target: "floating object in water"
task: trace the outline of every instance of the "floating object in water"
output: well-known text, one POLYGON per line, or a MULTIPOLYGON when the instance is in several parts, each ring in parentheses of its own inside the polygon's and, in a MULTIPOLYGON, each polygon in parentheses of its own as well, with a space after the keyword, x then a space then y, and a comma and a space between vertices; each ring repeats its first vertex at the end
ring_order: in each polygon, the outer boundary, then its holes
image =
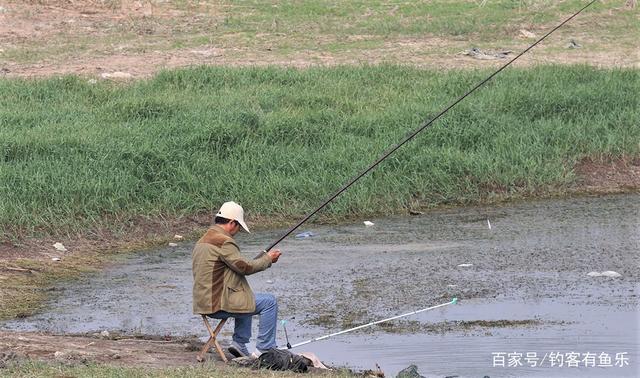
POLYGON ((370 227, 374 225, 374 223, 370 221, 365 221, 363 222, 366 227, 370 227))
POLYGON ((615 278, 623 276, 621 274, 614 271, 604 271, 600 273, 600 272, 593 271, 587 274, 587 275, 591 277, 604 277, 615 278))
POLYGON ((60 242, 56 242, 53 246, 57 251, 66 252, 67 250, 65 246, 61 243, 60 242))
POLYGON ((457 285, 455 284, 450 284, 448 285, 447 286, 447 287, 452 288, 457 287, 457 285))
POLYGON ((57 261, 61 261, 62 260, 58 257, 54 257, 50 260, 57 262, 57 261))
POLYGON ((468 263, 465 263, 457 265, 459 267, 470 267, 474 265, 469 263, 468 263))
POLYGON ((310 231, 306 231, 295 235, 295 238, 298 239, 302 239, 312 237, 316 235, 310 231))
POLYGON ((490 230, 492 229, 491 223, 490 222, 488 217, 487 219, 487 223, 489 231, 490 230))
POLYGON ((267 280, 266 283, 271 284, 275 283, 274 282, 273 280, 267 280))
POLYGON ((168 243, 168 246, 171 247, 176 247, 179 245, 176 243, 168 243))

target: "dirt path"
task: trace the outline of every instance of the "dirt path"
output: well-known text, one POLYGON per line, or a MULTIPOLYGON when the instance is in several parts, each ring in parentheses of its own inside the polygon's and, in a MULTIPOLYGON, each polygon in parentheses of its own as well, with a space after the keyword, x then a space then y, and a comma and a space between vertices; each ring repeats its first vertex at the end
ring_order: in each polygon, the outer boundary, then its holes
MULTIPOLYGON (((0 349, 4 354, 5 363, 10 360, 23 358, 70 363, 83 363, 87 362, 106 363, 125 366, 137 366, 158 368, 191 365, 196 364, 196 354, 202 344, 196 340, 179 340, 175 341, 128 339, 114 340, 95 337, 54 335, 40 333, 12 332, 0 330, 0 349)), ((210 353, 209 358, 216 362, 222 362, 217 355, 210 353)))

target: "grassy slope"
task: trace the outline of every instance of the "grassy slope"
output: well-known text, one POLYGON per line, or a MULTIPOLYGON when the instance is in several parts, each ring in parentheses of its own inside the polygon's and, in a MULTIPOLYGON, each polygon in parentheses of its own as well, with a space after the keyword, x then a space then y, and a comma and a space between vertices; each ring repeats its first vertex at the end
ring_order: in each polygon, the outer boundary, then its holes
MULTIPOLYGON (((154 79, 126 85, 92 84, 73 76, 43 80, 0 80, 0 238, 9 239, 41 230, 47 233, 75 231, 101 225, 112 225, 137 216, 179 215, 206 212, 224 200, 235 198, 255 214, 289 216, 302 214, 372 161, 382 151, 485 76, 487 72, 437 72, 397 66, 368 66, 305 69, 207 67, 159 73, 154 79)), ((638 70, 600 70, 582 66, 564 67, 551 66, 505 72, 487 87, 473 95, 338 199, 327 211, 338 216, 396 211, 406 207, 475 202, 496 194, 518 195, 560 189, 571 182, 573 164, 583 156, 638 155, 640 147, 640 98, 640 82, 638 70)))

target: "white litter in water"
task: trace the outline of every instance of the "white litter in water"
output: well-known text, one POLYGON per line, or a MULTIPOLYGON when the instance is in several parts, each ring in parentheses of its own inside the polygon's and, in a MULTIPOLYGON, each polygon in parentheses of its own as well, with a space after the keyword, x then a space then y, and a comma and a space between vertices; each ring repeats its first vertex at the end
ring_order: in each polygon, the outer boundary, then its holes
POLYGON ((623 276, 621 274, 614 271, 604 271, 600 273, 600 272, 593 271, 587 274, 587 275, 591 277, 599 277, 603 276, 604 277, 615 278, 623 276))
POLYGON ((454 287, 457 287, 457 285, 455 284, 450 284, 446 286, 452 288, 454 287))
POLYGON ((274 282, 273 280, 267 280, 266 283, 271 284, 275 283, 274 282))
POLYGON ((175 240, 183 240, 183 236, 178 234, 175 234, 174 237, 175 240))
POLYGON ((179 245, 176 243, 169 243, 168 246, 171 247, 176 247, 179 245))
POLYGON ((62 260, 58 257, 54 257, 53 256, 52 261, 60 261, 62 260))
POLYGON ((491 224, 488 218, 487 217, 487 221, 488 229, 491 230, 492 228, 491 224))
POLYGON ((58 242, 53 245, 53 247, 57 250, 62 252, 66 252, 67 250, 63 244, 58 242))
POLYGON ((457 265, 459 267, 470 267, 474 265, 469 263, 466 263, 457 265))
POLYGON ((370 221, 365 221, 363 222, 365 226, 369 227, 374 225, 374 223, 370 221))

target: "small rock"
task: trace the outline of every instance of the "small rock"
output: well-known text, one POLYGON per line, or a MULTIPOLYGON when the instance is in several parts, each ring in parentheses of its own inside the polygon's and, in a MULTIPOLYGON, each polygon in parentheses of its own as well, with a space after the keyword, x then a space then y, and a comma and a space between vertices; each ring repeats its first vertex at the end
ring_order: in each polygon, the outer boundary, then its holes
POLYGON ((422 215, 423 213, 423 212, 415 210, 409 210, 409 214, 412 215, 422 215))
POLYGON ((474 265, 469 263, 468 263, 465 263, 457 265, 459 267, 470 267, 474 265))
POLYGON ((573 49, 579 48, 583 47, 574 40, 572 38, 569 43, 568 43, 566 47, 570 49, 573 49))
POLYGON ((614 271, 605 271, 600 274, 603 276, 613 278, 621 277, 622 276, 621 274, 614 271))
POLYGON ((533 33, 524 29, 521 29, 520 32, 521 35, 527 38, 536 38, 536 34, 533 33))
POLYGON ((107 338, 111 335, 110 334, 107 330, 103 330, 105 331, 100 332, 100 336, 106 338, 107 338))
POLYGON ((363 222, 366 227, 369 227, 374 226, 374 223, 370 221, 365 221, 363 222))
POLYGON ((408 367, 400 371, 396 376, 396 378, 426 378, 420 374, 419 375, 418 370, 416 365, 409 365, 408 367))
POLYGON ((6 13, 7 11, 8 10, 4 7, 0 6, 0 14, 2 13, 6 13))
POLYGON ((56 351, 54 354, 54 358, 57 359, 61 359, 65 357, 65 353, 60 351, 56 351))
POLYGON ((57 251, 66 252, 67 250, 63 244, 59 242, 56 242, 53 246, 57 251))
POLYGON ((168 246, 171 247, 176 247, 179 245, 176 243, 170 242, 172 243, 168 243, 168 246))
POLYGON ((184 239, 182 235, 176 234, 174 236, 175 241, 176 240, 182 240, 184 239))
POLYGON ((102 73, 101 76, 104 79, 129 79, 133 77, 130 73, 120 72, 116 72, 112 73, 102 73))

